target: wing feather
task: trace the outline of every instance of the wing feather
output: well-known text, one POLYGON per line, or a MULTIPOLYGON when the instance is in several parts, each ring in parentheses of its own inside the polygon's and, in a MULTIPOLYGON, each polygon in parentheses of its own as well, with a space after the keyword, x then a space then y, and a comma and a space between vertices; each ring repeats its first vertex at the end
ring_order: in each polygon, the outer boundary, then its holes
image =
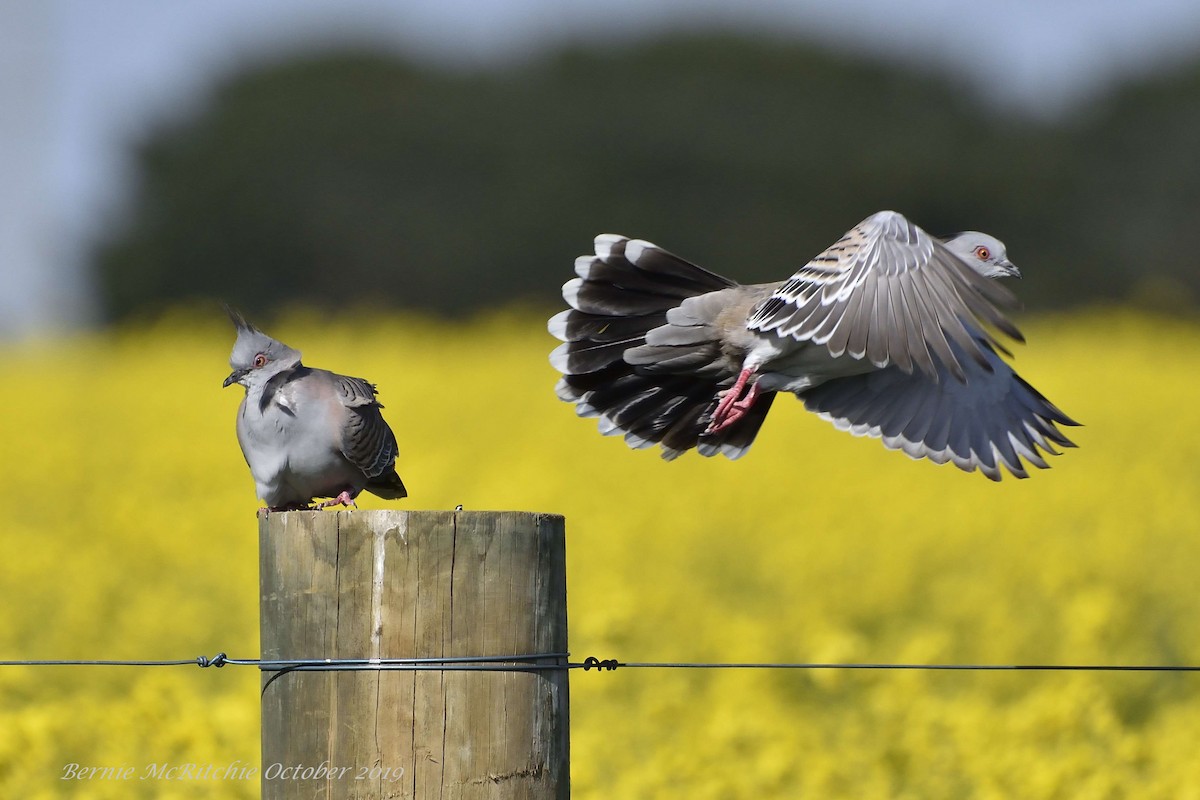
POLYGON ((825 346, 834 357, 867 358, 879 367, 896 365, 905 373, 917 368, 936 381, 942 373, 963 381, 963 360, 969 360, 984 368, 991 363, 983 348, 1003 348, 992 330, 1021 342, 1021 333, 1003 312, 1016 306, 1014 295, 995 281, 982 276, 933 237, 896 212, 884 211, 867 218, 785 281, 750 317, 748 329, 825 346))
POLYGON ((347 410, 342 432, 342 453, 369 478, 378 478, 393 469, 398 452, 395 436, 381 414, 382 405, 378 402, 374 385, 363 379, 330 373, 337 396, 347 410))
POLYGON ((939 363, 944 379, 935 382, 918 373, 906 373, 894 365, 872 373, 833 379, 799 395, 807 408, 844 430, 881 439, 888 448, 900 450, 915 458, 926 458, 939 464, 950 461, 965 471, 979 470, 991 480, 999 480, 1004 470, 1019 478, 1027 477, 1026 464, 1043 469, 1049 467, 1044 456, 1058 454, 1053 445, 1075 446, 1055 425, 1073 426, 1077 424, 1019 376, 995 353, 981 333, 975 338, 988 363, 980 366, 955 344, 951 344, 965 371, 966 382, 950 380, 947 366, 939 363))

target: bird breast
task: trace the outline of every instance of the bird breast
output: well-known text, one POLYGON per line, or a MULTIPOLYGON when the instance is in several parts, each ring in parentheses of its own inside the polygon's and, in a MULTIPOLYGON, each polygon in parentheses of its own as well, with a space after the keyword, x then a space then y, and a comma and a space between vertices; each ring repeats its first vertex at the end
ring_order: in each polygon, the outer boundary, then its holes
POLYGON ((350 486, 360 489, 365 480, 360 471, 354 468, 334 444, 342 439, 335 429, 336 421, 322 403, 303 408, 299 397, 286 386, 265 401, 249 393, 242 406, 238 423, 239 440, 261 497, 272 506, 292 502, 307 502, 315 496, 327 496, 332 490, 350 486))

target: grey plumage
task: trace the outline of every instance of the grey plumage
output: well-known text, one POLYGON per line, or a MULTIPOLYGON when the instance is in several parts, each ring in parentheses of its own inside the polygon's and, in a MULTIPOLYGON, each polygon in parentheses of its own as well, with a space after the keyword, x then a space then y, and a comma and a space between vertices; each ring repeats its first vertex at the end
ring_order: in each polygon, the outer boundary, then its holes
POLYGON ((308 507, 314 498, 334 498, 319 505, 350 504, 363 489, 386 499, 400 499, 408 494, 394 467, 398 451, 395 436, 381 415, 374 385, 364 380, 302 365, 300 352, 264 334, 233 310, 228 311, 238 333, 229 362, 233 370, 222 385, 240 383, 247 391, 239 407, 236 428, 241 449, 256 483, 258 496, 273 510, 308 507))
POLYGON ((551 354, 551 363, 563 374, 555 391, 584 417, 598 417, 602 434, 623 436, 632 448, 660 445, 667 460, 695 447, 704 456, 740 457, 750 447, 778 391, 793 392, 811 410, 848 432, 880 438, 887 447, 999 479, 1002 467, 1020 478, 1028 475, 1021 460, 1045 469, 1043 454, 1074 445, 1055 426, 1077 424, 1012 371, 996 352, 1005 352, 1000 336, 1023 342, 1022 334, 1004 313, 1018 306, 1014 296, 994 279, 1020 275, 999 239, 968 231, 941 242, 896 212, 886 211, 870 216, 783 282, 742 287, 646 242, 608 234, 596 238, 594 255, 576 259, 577 278, 563 286, 569 309, 551 318, 548 330, 564 343, 551 354))

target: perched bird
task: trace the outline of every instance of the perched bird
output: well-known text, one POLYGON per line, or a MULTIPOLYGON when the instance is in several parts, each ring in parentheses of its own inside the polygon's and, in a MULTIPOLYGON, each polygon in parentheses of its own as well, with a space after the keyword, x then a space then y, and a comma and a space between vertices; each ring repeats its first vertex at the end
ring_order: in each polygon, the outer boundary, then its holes
POLYGON ((1053 445, 1074 446, 1055 425, 1078 425, 1016 374, 999 355, 998 333, 1023 342, 1021 333, 1002 311, 1016 307, 1015 296, 993 279, 1019 275, 1000 241, 982 232, 965 232, 940 241, 894 211, 881 211, 862 221, 784 282, 743 286, 688 262, 648 242, 605 233, 595 239, 595 254, 576 259, 576 278, 563 285, 563 296, 571 308, 549 319, 549 332, 564 343, 551 353, 551 364, 563 374, 555 391, 584 417, 598 417, 601 434, 622 436, 635 449, 660 444, 668 461, 695 447, 702 455, 738 458, 750 448, 778 391, 792 392, 812 411, 850 433, 880 438, 887 447, 1000 480, 1002 466, 1017 477, 1028 477, 1021 458, 1040 469, 1048 466, 1041 453, 1058 454, 1053 445))
POLYGON ((236 311, 228 310, 238 334, 230 358, 231 372, 222 385, 240 384, 247 390, 238 410, 236 429, 239 443, 261 498, 271 511, 307 508, 314 498, 333 498, 320 503, 317 508, 339 505, 353 506, 355 497, 364 489, 385 499, 401 499, 408 494, 394 467, 398 451, 395 436, 382 417, 374 385, 361 379, 303 366, 300 352, 262 333, 236 311))

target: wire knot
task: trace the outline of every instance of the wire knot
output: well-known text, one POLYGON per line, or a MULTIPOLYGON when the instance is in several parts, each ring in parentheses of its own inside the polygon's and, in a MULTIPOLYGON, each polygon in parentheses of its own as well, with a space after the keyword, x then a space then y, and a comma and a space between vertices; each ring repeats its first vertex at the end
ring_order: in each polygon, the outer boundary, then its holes
POLYGON ((594 668, 600 671, 615 671, 620 663, 615 659, 611 659, 601 660, 593 656, 589 656, 583 660, 582 667, 584 671, 588 671, 594 668))
POLYGON ((199 656, 196 660, 197 665, 202 668, 214 667, 219 668, 223 667, 227 662, 227 657, 224 652, 220 652, 210 659, 204 656, 199 656))

